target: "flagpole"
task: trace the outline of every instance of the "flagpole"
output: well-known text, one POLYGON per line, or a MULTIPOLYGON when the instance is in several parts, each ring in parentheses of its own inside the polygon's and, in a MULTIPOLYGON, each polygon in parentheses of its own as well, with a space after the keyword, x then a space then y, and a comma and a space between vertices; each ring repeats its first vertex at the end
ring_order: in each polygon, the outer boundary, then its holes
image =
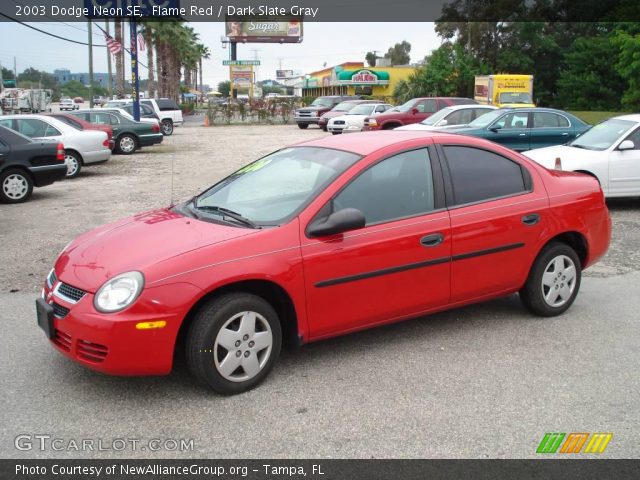
MULTIPOLYGON (((107 55, 108 77, 108 90, 109 100, 113 99, 112 98, 112 85, 113 81, 112 76, 112 70, 111 53, 109 47, 106 50, 107 55)), ((105 20, 106 32, 107 35, 110 36, 109 33, 110 28, 109 24, 109 20, 105 20)))
POLYGON ((131 67, 132 98, 133 100, 133 116, 136 121, 140 121, 140 112, 139 89, 138 63, 137 48, 137 25, 136 20, 130 19, 130 45, 131 67))

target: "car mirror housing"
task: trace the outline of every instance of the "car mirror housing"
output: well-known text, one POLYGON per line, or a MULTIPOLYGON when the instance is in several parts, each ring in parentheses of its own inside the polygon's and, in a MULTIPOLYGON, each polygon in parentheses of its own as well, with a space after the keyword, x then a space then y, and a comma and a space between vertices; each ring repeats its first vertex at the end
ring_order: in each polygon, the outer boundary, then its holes
POLYGON ((624 141, 620 143, 617 149, 621 151, 627 150, 631 150, 635 149, 635 145, 633 141, 629 140, 624 140, 624 141))
POLYGON ((491 131, 495 133, 499 130, 502 129, 502 126, 498 124, 494 125, 493 125, 488 129, 491 131))
POLYGON ((438 124, 437 126, 445 126, 449 123, 448 122, 446 119, 442 119, 438 124))
POLYGON ((363 228, 366 224, 366 220, 362 211, 354 208, 346 208, 337 211, 312 223, 308 228, 307 232, 310 237, 318 237, 332 235, 352 230, 363 228))

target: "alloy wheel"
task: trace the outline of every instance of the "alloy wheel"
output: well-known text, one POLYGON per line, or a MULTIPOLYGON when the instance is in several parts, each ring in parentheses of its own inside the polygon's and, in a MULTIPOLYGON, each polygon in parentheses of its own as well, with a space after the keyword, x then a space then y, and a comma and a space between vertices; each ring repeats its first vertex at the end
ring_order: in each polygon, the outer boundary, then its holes
POLYGON ((17 174, 12 174, 6 177, 2 185, 3 192, 7 198, 15 201, 20 200, 26 196, 29 189, 29 185, 27 179, 23 175, 17 174))

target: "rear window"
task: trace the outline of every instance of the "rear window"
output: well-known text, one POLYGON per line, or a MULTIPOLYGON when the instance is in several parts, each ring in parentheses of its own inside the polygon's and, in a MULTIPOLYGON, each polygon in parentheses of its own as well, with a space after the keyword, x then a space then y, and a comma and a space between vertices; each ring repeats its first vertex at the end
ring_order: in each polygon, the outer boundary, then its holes
POLYGON ((162 111, 173 110, 179 110, 179 107, 176 102, 170 99, 157 99, 156 101, 160 110, 162 111))

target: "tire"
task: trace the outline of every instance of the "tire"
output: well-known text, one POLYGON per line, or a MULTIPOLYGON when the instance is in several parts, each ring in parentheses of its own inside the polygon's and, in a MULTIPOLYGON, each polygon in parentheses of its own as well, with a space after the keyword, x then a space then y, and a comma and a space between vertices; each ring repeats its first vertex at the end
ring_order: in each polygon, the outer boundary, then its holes
POLYGON ((220 394, 229 395, 245 392, 255 387, 266 378, 279 355, 282 343, 281 327, 277 314, 270 304, 260 297, 251 294, 238 292, 228 294, 212 299, 202 306, 195 316, 187 334, 186 349, 186 359, 190 370, 200 383, 220 394), (253 328, 251 326, 252 313, 254 321, 253 328))
POLYGON ((161 123, 161 131, 164 136, 168 136, 172 135, 174 128, 174 126, 172 120, 168 119, 164 119, 161 123))
POLYGON ((75 151, 65 150, 65 162, 67 165, 67 172, 64 178, 75 178, 79 175, 82 168, 82 160, 80 156, 75 151))
POLYGON ((391 130, 395 128, 401 126, 398 124, 386 124, 382 126, 382 130, 391 130))
POLYGON ((573 303, 578 293, 581 282, 581 262, 575 251, 565 243, 553 242, 543 248, 536 259, 529 274, 526 284, 519 293, 521 300, 526 307, 534 313, 540 316, 550 317, 559 315, 566 311, 573 303))
POLYGON ((324 132, 328 132, 328 128, 325 124, 325 126, 322 126, 321 128, 324 132))
POLYGON ((309 125, 310 124, 304 123, 299 123, 297 124, 300 129, 307 129, 309 125))
POLYGON ((335 131, 330 132, 333 134, 331 135, 337 135, 341 133, 342 132, 335 131))
POLYGON ((23 170, 15 168, 11 168, 4 171, 0 174, 0 200, 4 203, 20 203, 26 201, 30 196, 33 190, 33 182, 29 174, 23 170))
POLYGON ((116 148, 119 153, 126 155, 133 154, 137 150, 138 146, 137 139, 131 134, 127 134, 125 133, 118 138, 116 142, 116 148))

